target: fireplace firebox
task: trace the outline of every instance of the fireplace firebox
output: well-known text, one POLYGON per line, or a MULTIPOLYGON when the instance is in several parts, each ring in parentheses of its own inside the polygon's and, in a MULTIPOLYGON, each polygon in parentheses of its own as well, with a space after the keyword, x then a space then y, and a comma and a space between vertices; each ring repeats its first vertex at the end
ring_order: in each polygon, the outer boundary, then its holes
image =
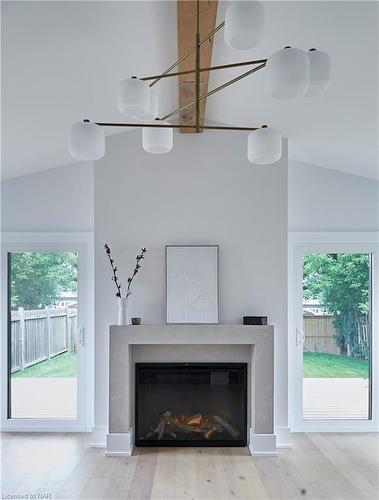
POLYGON ((247 446, 247 363, 136 363, 135 410, 135 446, 247 446))

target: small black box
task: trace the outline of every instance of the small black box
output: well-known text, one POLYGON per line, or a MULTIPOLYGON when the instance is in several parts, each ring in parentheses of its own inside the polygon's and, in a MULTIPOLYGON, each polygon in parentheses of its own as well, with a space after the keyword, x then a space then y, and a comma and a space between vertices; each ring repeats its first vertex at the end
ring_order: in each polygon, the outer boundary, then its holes
POLYGON ((267 316, 244 316, 243 319, 243 324, 246 325, 267 325, 267 316))

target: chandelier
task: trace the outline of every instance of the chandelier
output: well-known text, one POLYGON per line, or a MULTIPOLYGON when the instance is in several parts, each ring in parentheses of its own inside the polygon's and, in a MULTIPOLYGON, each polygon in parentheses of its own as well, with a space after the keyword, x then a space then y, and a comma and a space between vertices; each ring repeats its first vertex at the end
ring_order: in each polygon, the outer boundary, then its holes
POLYGON ((125 123, 91 122, 87 119, 72 125, 70 130, 69 147, 71 155, 79 161, 93 161, 102 158, 105 153, 105 138, 104 127, 116 127, 121 128, 140 127, 142 131, 142 147, 151 154, 168 153, 173 147, 173 128, 192 128, 198 133, 204 130, 227 130, 249 132, 247 142, 247 157, 250 162, 261 165, 274 163, 280 159, 282 152, 282 137, 279 131, 266 125, 258 127, 224 126, 200 124, 200 102, 210 96, 265 68, 267 90, 276 99, 290 99, 302 96, 312 97, 323 93, 329 85, 330 73, 330 61, 327 53, 311 48, 307 52, 301 49, 287 46, 267 58, 209 67, 201 67, 201 46, 224 27, 225 42, 233 49, 244 50, 253 48, 260 40, 263 34, 265 12, 261 2, 250 0, 232 3, 227 9, 225 20, 202 39, 200 35, 200 17, 199 0, 197 0, 196 19, 196 32, 194 46, 161 74, 139 78, 134 76, 123 80, 120 84, 118 95, 118 108, 121 113, 141 123, 131 122, 125 123), (163 116, 158 116, 159 98, 155 85, 163 79, 178 76, 184 74, 195 74, 195 100, 163 116), (200 77, 202 72, 232 68, 252 65, 249 70, 213 89, 203 94, 200 93, 200 77), (187 125, 169 123, 168 120, 190 106, 195 106, 195 123, 187 125), (183 60, 195 52, 195 68, 179 72, 172 72, 183 60))

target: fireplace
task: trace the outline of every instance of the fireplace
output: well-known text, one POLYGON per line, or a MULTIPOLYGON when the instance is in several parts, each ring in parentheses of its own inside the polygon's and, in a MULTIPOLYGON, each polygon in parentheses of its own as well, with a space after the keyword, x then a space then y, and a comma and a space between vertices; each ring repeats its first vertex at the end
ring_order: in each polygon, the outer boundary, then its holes
POLYGON ((247 363, 136 363, 135 408, 135 446, 247 446, 247 363))

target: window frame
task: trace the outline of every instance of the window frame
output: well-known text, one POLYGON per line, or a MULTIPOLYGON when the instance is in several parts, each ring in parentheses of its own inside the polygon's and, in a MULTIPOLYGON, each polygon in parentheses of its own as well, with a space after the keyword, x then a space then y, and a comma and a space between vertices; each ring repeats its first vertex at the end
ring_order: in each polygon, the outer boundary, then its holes
POLYGON ((1 233, 1 287, 0 302, 1 320, 0 324, 1 334, 1 355, 0 362, 1 384, 1 431, 74 432, 90 432, 93 424, 94 392, 94 262, 93 248, 94 250, 93 233, 26 233, 1 233), (78 412, 77 419, 56 419, 10 418, 8 414, 9 404, 8 376, 9 368, 9 351, 8 347, 9 335, 9 287, 8 254, 12 252, 23 252, 44 252, 65 251, 78 253, 78 283, 79 315, 78 328, 83 328, 85 339, 84 345, 81 349, 79 372, 78 399, 78 412))
POLYGON ((379 432, 379 305, 379 232, 327 232, 306 233, 302 232, 290 232, 288 239, 288 335, 289 397, 289 419, 291 430, 297 432, 379 432), (303 420, 303 399, 302 386, 303 382, 302 369, 302 343, 299 345, 297 332, 303 330, 300 321, 302 314, 303 254, 312 253, 366 253, 372 255, 371 296, 371 401, 371 420, 357 420, 345 419, 331 420, 327 419, 303 420))

